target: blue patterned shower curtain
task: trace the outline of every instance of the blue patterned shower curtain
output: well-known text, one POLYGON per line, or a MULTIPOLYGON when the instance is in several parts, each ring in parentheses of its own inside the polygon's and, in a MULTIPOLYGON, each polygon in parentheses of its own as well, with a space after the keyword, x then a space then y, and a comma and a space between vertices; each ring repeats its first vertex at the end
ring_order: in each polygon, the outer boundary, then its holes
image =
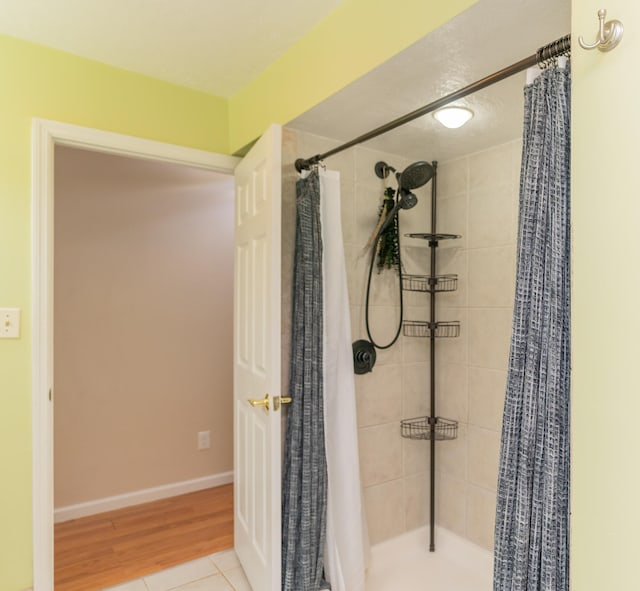
POLYGON ((312 171, 308 176, 297 181, 297 213, 293 284, 292 353, 290 373, 290 394, 293 400, 288 410, 283 470, 282 545, 282 591, 316 591, 323 587, 323 556, 325 545, 327 510, 327 470, 324 437, 323 370, 323 297, 322 242, 320 211, 320 185, 317 171, 312 171))
POLYGON ((520 194, 516 292, 499 470, 495 534, 494 591, 567 591, 569 587, 569 477, 570 311, 570 73, 568 62, 565 67, 555 65, 546 69, 525 91, 525 112, 520 194))

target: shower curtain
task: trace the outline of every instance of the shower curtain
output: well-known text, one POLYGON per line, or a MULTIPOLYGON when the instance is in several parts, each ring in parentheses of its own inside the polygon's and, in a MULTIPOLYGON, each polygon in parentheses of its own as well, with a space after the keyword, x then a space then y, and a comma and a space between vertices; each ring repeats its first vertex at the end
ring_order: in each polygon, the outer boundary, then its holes
POLYGON ((316 591, 327 588, 337 591, 359 591, 364 589, 364 570, 367 547, 360 486, 349 312, 340 219, 339 177, 337 173, 315 170, 299 179, 297 186, 296 246, 294 255, 292 345, 290 376, 290 394, 293 400, 287 417, 283 485, 282 539, 282 591, 316 591))
POLYGON ((324 277, 325 331, 324 365, 325 405, 325 439, 328 473, 328 495, 325 573, 333 591, 365 591, 365 570, 369 549, 361 490, 358 445, 350 314, 341 223, 340 178, 336 171, 320 171, 322 234, 324 247, 323 268, 324 277))
POLYGON ((525 108, 520 197, 516 292, 499 470, 495 532, 494 591, 567 591, 569 587, 569 469, 570 317, 570 215, 569 206, 570 140, 570 70, 567 62, 548 67, 525 90, 525 108))
POLYGON ((502 432, 495 533, 494 591, 565 591, 569 589, 569 400, 570 378, 570 236, 569 199, 570 145, 570 67, 566 62, 546 68, 525 90, 525 109, 520 190, 520 208, 515 308, 502 432))

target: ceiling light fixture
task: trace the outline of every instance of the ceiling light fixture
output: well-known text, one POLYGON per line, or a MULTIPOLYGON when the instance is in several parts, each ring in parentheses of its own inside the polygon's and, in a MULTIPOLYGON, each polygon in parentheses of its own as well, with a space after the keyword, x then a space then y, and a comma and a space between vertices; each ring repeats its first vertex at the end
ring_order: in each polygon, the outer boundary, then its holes
POLYGON ((469 121, 474 115, 473 111, 465 107, 455 106, 447 106, 435 111, 433 115, 441 124, 448 128, 459 128, 469 121))

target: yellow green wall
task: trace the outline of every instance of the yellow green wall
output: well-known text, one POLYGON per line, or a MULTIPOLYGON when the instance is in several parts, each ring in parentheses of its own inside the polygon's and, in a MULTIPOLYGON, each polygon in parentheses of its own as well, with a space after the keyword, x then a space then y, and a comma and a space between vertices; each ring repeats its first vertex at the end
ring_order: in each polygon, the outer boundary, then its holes
POLYGON ((0 591, 19 591, 31 585, 32 575, 31 488, 30 289, 30 154, 31 126, 33 117, 50 119, 218 152, 228 152, 228 120, 226 100, 99 64, 0 35, 0 306, 22 308, 22 339, 0 341, 0 591))
POLYGON ((638 160, 640 73, 637 65, 640 54, 640 4, 635 0, 573 0, 573 23, 574 41, 581 34, 590 42, 595 36, 598 8, 607 7, 608 17, 623 21, 625 28, 622 44, 610 53, 574 49, 572 59, 573 90, 572 193, 573 223, 573 335, 572 442, 573 446, 572 505, 572 590, 581 591, 637 589, 640 518, 639 420, 640 414, 640 191, 638 187, 638 160))
POLYGON ((252 82, 231 98, 229 106, 230 118, 230 146, 233 153, 240 150, 273 122, 286 123, 322 101, 474 4, 477 0, 381 0, 346 0, 302 39, 268 67, 252 82))
POLYGON ((0 536, 0 591, 20 591, 32 585, 31 474, 31 326, 30 177, 31 123, 34 116, 221 153, 232 153, 255 139, 271 122, 286 123, 441 24, 477 0, 452 0, 448 3, 420 0, 348 0, 329 18, 230 101, 0 35, 0 306, 22 308, 23 315, 21 339, 0 341, 0 536))

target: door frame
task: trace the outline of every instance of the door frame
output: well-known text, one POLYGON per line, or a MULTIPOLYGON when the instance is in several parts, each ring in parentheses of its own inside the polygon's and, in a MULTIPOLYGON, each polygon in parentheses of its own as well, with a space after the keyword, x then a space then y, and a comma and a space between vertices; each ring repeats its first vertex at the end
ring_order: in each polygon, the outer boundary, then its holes
POLYGON ((32 445, 33 591, 53 591, 54 564, 53 549, 54 514, 53 493, 53 407, 50 395, 53 387, 53 329, 54 167, 54 147, 58 145, 110 154, 184 165, 232 175, 239 158, 161 142, 59 122, 34 118, 32 125, 32 168, 31 173, 32 195, 31 203, 32 265, 32 445))

